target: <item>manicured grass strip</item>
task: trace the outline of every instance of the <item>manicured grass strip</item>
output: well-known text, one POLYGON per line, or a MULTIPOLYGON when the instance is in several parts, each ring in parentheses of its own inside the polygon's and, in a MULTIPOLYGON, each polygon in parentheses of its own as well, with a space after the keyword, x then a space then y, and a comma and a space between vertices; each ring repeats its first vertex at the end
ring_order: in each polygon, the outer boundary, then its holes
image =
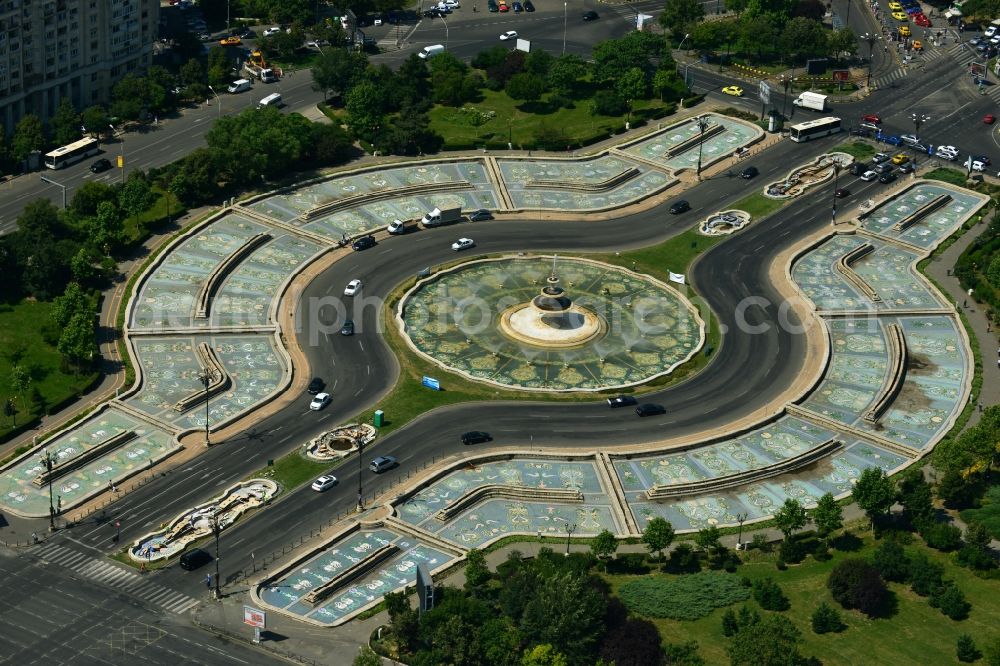
POLYGON ((950 168, 936 168, 921 176, 926 179, 934 179, 962 187, 966 187, 967 175, 964 171, 950 168))
POLYGON ((982 501, 982 507, 973 509, 967 509, 960 512, 961 519, 967 523, 974 522, 978 522, 984 525, 995 539, 1000 535, 1000 486, 992 486, 987 491, 982 501))
POLYGON ((869 159, 875 154, 876 149, 868 143, 862 142, 852 142, 837 146, 830 151, 846 153, 854 157, 855 159, 864 161, 869 159))
POLYGON ((782 200, 769 198, 760 193, 754 193, 735 203, 730 206, 731 209, 740 210, 744 211, 751 215, 751 223, 769 215, 784 206, 789 200, 782 200))
POLYGON ((301 449, 297 449, 274 461, 273 465, 254 472, 246 478, 268 478, 279 484, 284 492, 292 490, 305 483, 310 482, 319 476, 327 472, 333 467, 338 465, 340 461, 320 462, 309 459, 302 454, 301 449))

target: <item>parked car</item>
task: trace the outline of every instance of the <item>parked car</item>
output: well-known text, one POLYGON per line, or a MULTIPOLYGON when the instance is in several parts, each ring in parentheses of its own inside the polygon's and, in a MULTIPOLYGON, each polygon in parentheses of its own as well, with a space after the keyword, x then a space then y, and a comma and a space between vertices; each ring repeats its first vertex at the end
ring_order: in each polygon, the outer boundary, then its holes
POLYGON ((534 12, 535 8, 531 1, 532 0, 525 0, 523 4, 525 12, 534 12))
POLYGON ((331 396, 327 393, 323 392, 315 395, 308 408, 313 411, 319 411, 328 405, 331 401, 331 396))
POLYGON ((314 377, 310 382, 307 388, 307 392, 312 395, 315 395, 320 392, 325 388, 325 381, 318 377, 314 377))
POLYGON ((357 239, 351 244, 354 251, 361 251, 373 247, 377 244, 373 235, 368 235, 357 239))
POLYGON ((523 11, 523 7, 521 3, 518 1, 514 1, 516 2, 513 2, 511 7, 513 12, 516 13, 520 13, 523 11))
POLYGON ((891 157, 888 153, 879 152, 873 156, 872 161, 876 164, 889 160, 891 157))
POLYGON ((646 403, 637 406, 635 410, 636 414, 640 417, 645 417, 665 414, 666 410, 662 405, 650 403, 646 403))
POLYGON ((311 487, 314 491, 323 492, 336 485, 338 481, 336 477, 332 475, 322 475, 315 480, 311 485, 311 487))
POLYGON ((678 200, 671 205, 669 211, 672 214, 679 214, 690 210, 691 206, 687 200, 678 200))
POLYGON ((904 174, 908 174, 914 171, 914 166, 912 162, 906 162, 898 167, 898 171, 904 174))
POLYGON ((263 30, 263 36, 268 37, 279 34, 281 32, 281 28, 277 27, 271 27, 263 30))
POLYGON ((870 168, 866 163, 860 162, 853 162, 849 170, 852 176, 860 176, 870 168))
POLYGON ((888 162, 883 162, 875 167, 875 171, 881 174, 890 172, 893 170, 893 166, 888 162))
POLYGON ((479 221, 491 220, 493 217, 492 213, 486 209, 480 209, 475 211, 469 215, 469 220, 474 222, 479 221))
POLYGON ((608 398, 607 401, 609 407, 614 408, 636 405, 638 401, 634 397, 626 395, 619 395, 617 396, 608 398))
POLYGON ((492 441, 492 437, 489 433, 481 431, 470 431, 463 434, 461 438, 463 445, 468 445, 492 441))

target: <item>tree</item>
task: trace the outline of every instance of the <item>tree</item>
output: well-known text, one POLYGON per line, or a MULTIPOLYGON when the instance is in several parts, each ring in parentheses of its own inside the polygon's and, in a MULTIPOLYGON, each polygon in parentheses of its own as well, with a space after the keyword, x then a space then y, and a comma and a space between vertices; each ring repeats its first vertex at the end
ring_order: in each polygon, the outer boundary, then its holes
POLYGON ((362 645, 352 663, 352 666, 381 666, 383 662, 380 656, 373 651, 368 645, 362 645))
POLYGON ((1000 254, 996 254, 992 259, 986 272, 987 281, 996 289, 1000 289, 1000 254))
POLYGON ((95 348, 95 320, 94 315, 80 312, 73 315, 67 326, 63 329, 57 344, 57 349, 64 358, 74 365, 76 370, 92 361, 95 348))
POLYGON ((948 508, 964 508, 972 505, 978 496, 980 483, 977 475, 965 476, 961 470, 955 469, 947 469, 937 483, 936 494, 948 508))
POLYGON ((698 547, 702 550, 707 552, 717 548, 720 546, 721 533, 719 529, 716 525, 709 525, 708 527, 700 529, 696 534, 695 541, 698 547))
POLYGON ((790 606, 789 602, 778 584, 769 577, 754 581, 753 586, 753 592, 754 598, 763 609, 773 611, 782 611, 787 610, 790 606))
POLYGON ((42 122, 36 115, 30 113, 23 116, 15 127, 12 142, 12 150, 15 161, 21 162, 26 159, 28 155, 34 151, 42 151, 46 145, 42 122))
POLYGON ((212 185, 208 190, 208 197, 213 196, 216 182, 222 177, 236 184, 256 183, 289 172, 300 162, 305 151, 304 147, 310 139, 310 122, 299 114, 282 114, 275 107, 261 109, 248 109, 236 116, 226 116, 216 121, 206 135, 209 153, 196 151, 186 159, 185 172, 198 183, 197 187, 212 185))
POLYGON ((324 97, 329 97, 332 92, 334 97, 344 95, 354 84, 358 82, 368 65, 368 59, 364 53, 352 52, 337 48, 331 48, 323 51, 315 62, 312 69, 313 89, 324 93, 324 97))
POLYGON ((621 116, 626 110, 626 105, 624 101, 616 91, 598 90, 593 97, 591 105, 592 113, 596 115, 609 116, 621 116))
POLYGON ((664 656, 660 635, 655 625, 646 619, 630 618, 608 632, 601 646, 600 655, 605 662, 617 666, 648 666, 662 663, 664 656))
POLYGON ((116 196, 112 187, 100 181, 86 181, 74 193, 70 203, 70 209, 81 216, 90 216, 96 214, 99 204, 106 201, 114 201, 116 196))
POLYGON ((662 37, 646 32, 633 31, 618 39, 606 40, 595 45, 592 52, 593 63, 593 80, 600 85, 615 85, 623 72, 636 66, 649 75, 658 67, 671 68, 675 65, 662 37))
POLYGON ((855 55, 858 49, 858 38, 854 31, 846 27, 828 33, 828 47, 829 51, 838 61, 845 57, 849 57, 855 55))
POLYGON ((10 387, 14 398, 19 398, 21 403, 21 412, 27 412, 28 408, 25 400, 29 396, 32 380, 30 375, 21 364, 14 364, 11 369, 10 380, 10 387))
POLYGON ((204 85, 207 79, 205 71, 200 61, 193 58, 184 63, 179 70, 179 76, 182 83, 186 86, 190 86, 198 84, 204 85))
POLYGON ((66 328, 74 316, 79 313, 89 314, 91 316, 95 315, 93 303, 77 282, 69 282, 63 294, 53 299, 53 304, 50 314, 57 328, 62 329, 66 328))
POLYGON ((521 666, 568 666, 568 662, 565 656, 557 651, 551 644, 542 644, 525 650, 521 662, 521 666))
POLYGON ((81 284, 90 285, 94 285, 100 275, 100 270, 97 265, 99 257, 92 248, 82 245, 72 259, 70 265, 73 281, 81 284))
POLYGON ((847 609, 857 609, 869 616, 875 616, 882 607, 889 592, 877 570, 861 558, 849 558, 838 563, 831 572, 826 585, 834 599, 847 609))
POLYGON ((81 122, 87 133, 95 137, 100 135, 109 129, 109 118, 105 108, 99 105, 96 105, 85 108, 81 115, 81 122))
POLYGON ((942 565, 931 561, 923 551, 917 551, 911 555, 908 579, 912 590, 920 596, 928 596, 942 586, 942 580, 944 569, 942 565))
POLYGON ((688 87, 685 81, 679 76, 675 70, 664 68, 660 68, 654 73, 652 81, 652 88, 653 92, 659 99, 664 101, 678 99, 684 96, 688 92, 688 87))
POLYGON ((668 548, 673 541, 675 534, 674 529, 670 523, 661 517, 657 516, 649 520, 642 534, 642 541, 647 547, 651 553, 655 552, 660 560, 662 558, 662 551, 668 548))
POLYGON ((52 295, 62 292, 64 286, 69 280, 69 261, 76 252, 77 244, 66 239, 66 232, 62 224, 59 209, 48 199, 38 199, 26 205, 17 219, 18 230, 10 235, 10 246, 21 274, 21 283, 25 291, 41 300, 48 300, 52 295))
POLYGON ((771 16, 748 13, 740 17, 739 23, 733 27, 726 39, 727 45, 731 39, 735 40, 737 50, 753 54, 759 62, 779 49, 779 33, 771 16))
POLYGON ((739 629, 739 623, 736 614, 730 606, 724 613, 722 619, 722 627, 724 636, 730 637, 736 634, 739 629))
POLYGON ((877 569, 884 580, 896 582, 902 582, 906 580, 909 574, 910 562, 901 544, 892 539, 886 539, 881 542, 872 555, 872 565, 877 569))
POLYGON ((965 619, 968 615, 971 606, 967 601, 963 593, 953 582, 950 581, 940 587, 931 594, 929 598, 929 602, 931 606, 937 608, 945 615, 951 619, 957 621, 965 619))
POLYGON ((405 654, 412 652, 418 638, 420 629, 420 620, 417 611, 411 607, 405 592, 392 592, 385 595, 384 598, 392 632, 398 643, 401 651, 405 654))
POLYGON ((795 498, 786 498, 783 504, 773 516, 776 527, 781 531, 786 541, 791 538, 792 533, 804 527, 808 519, 805 508, 795 498))
POLYGON ((863 470, 852 490, 852 498, 870 519, 872 531, 876 519, 886 513, 894 502, 895 494, 892 482, 881 468, 870 467, 863 470))
POLYGON ((796 17, 786 23, 780 37, 780 42, 784 51, 792 55, 793 63, 796 56, 805 58, 826 55, 829 47, 825 30, 820 22, 802 17, 796 17))
POLYGON ((758 621, 745 624, 741 623, 738 631, 731 639, 727 649, 732 666, 801 666, 807 663, 797 647, 801 641, 801 632, 783 615, 770 614, 758 621))
POLYGON ((133 171, 125 184, 119 192, 118 199, 119 205, 124 212, 131 216, 136 217, 141 213, 149 209, 156 200, 156 196, 152 191, 151 185, 142 172, 133 171))
POLYGON ((676 38, 682 37, 695 24, 699 23, 704 17, 704 6, 697 0, 666 0, 664 11, 660 14, 659 21, 660 25, 667 30, 676 38))
POLYGON ((50 125, 55 143, 60 146, 69 144, 81 138, 81 117, 69 97, 62 97, 56 112, 50 120, 50 125))
MULTIPOLYGON (((88 241, 92 247, 109 256, 117 249, 124 240, 125 232, 122 216, 114 202, 104 201, 98 205, 96 213, 88 222, 88 241)), ((137 197, 136 202, 129 202, 137 205, 142 204, 141 189, 136 186, 131 187, 127 184, 119 192, 119 199, 122 200, 126 197, 137 197)), ((141 209, 148 208, 148 204, 141 209)), ((131 178, 128 183, 133 183, 131 178)))
POLYGON ((920 532, 921 536, 930 547, 946 552, 950 552, 959 549, 962 545, 961 530, 957 527, 948 523, 926 522, 920 532))
POLYGON ((919 527, 933 518, 932 491, 930 484, 924 479, 922 470, 918 468, 911 468, 898 479, 898 501, 904 508, 904 514, 911 525, 919 527))
POLYGON ((511 77, 506 86, 506 92, 512 99, 530 102, 538 100, 545 91, 546 85, 545 79, 536 74, 532 73, 522 72, 511 77))
POLYGON ((671 666, 705 666, 705 661, 698 652, 699 647, 698 642, 694 640, 676 644, 670 643, 664 645, 664 654, 667 664, 671 666))
POLYGON ((347 124, 355 136, 373 142, 377 137, 378 131, 385 123, 386 98, 384 89, 369 81, 362 81, 353 87, 346 95, 347 124))
MULTIPOLYGON (((147 113, 162 112, 167 106, 167 88, 148 77, 140 77, 133 74, 127 74, 114 86, 113 95, 114 101, 111 108, 112 115, 129 119, 138 119, 147 113)), ((226 74, 228 78, 228 65, 226 74)))
POLYGON ((970 522, 965 533, 965 543, 958 554, 958 560, 962 565, 976 570, 983 571, 995 568, 996 564, 990 544, 991 536, 986 526, 978 522, 970 522))
POLYGON ((590 545, 591 551, 598 559, 605 559, 613 557, 618 547, 618 543, 613 533, 604 528, 596 537, 591 540, 590 545))
MULTIPOLYGON (((342 164, 350 159, 354 151, 353 142, 344 130, 339 124, 326 124, 317 122, 310 125, 310 139, 304 147, 307 156, 318 166, 330 166, 342 164)), ((394 131, 403 132, 407 140, 426 152, 433 152, 431 141, 426 138, 426 134, 440 138, 427 128, 428 123, 425 115, 420 129, 424 133, 407 134, 401 128, 420 121, 407 114, 404 110, 394 122, 392 126, 394 131)))
POLYGON ((533 595, 524 606, 520 626, 528 644, 550 644, 574 663, 592 653, 603 630, 603 622, 607 604, 601 593, 592 586, 585 575, 568 571, 539 577, 533 595))
POLYGON ((811 518, 820 536, 826 539, 832 533, 842 527, 843 523, 843 513, 842 508, 836 501, 831 493, 827 493, 820 497, 815 508, 811 511, 811 518))
POLYGON ((647 73, 638 67, 633 67, 622 72, 620 77, 615 85, 616 90, 620 96, 628 103, 638 99, 646 99, 649 95, 649 79, 647 73))
POLYGON ((972 637, 967 634, 961 634, 957 640, 956 651, 956 655, 959 661, 965 663, 971 663, 976 661, 982 657, 982 654, 977 647, 972 637))
POLYGON ((571 54, 566 54, 559 57, 550 65, 547 76, 549 87, 553 92, 567 97, 573 93, 579 79, 585 74, 587 65, 578 56, 571 54))
POLYGON ((825 602, 821 602, 811 616, 811 624, 813 631, 817 634, 822 634, 831 632, 836 633, 843 630, 845 626, 838 611, 834 608, 825 602))
POLYGON ((481 550, 474 548, 467 553, 465 569, 465 589, 470 590, 478 588, 485 584, 490 578, 490 572, 485 560, 485 556, 481 550))

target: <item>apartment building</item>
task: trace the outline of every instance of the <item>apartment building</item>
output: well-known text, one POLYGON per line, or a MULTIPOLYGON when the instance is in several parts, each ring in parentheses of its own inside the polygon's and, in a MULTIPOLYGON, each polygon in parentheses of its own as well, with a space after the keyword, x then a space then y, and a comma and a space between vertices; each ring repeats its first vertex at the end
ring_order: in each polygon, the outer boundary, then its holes
POLYGON ((62 97, 69 97, 78 109, 109 102, 112 86, 127 73, 144 70, 150 64, 158 26, 159 0, 0 0, 0 126, 9 134, 22 116, 33 113, 46 120, 54 113, 62 97))

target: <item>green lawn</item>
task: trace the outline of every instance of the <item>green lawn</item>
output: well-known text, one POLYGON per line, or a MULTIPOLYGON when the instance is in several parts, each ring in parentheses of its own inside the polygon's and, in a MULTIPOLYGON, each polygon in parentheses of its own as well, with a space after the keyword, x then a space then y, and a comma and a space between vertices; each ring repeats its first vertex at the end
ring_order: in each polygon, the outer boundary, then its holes
POLYGON ((949 168, 937 168, 923 175, 923 178, 940 180, 944 182, 963 187, 966 187, 967 175, 963 170, 949 168))
POLYGON ((857 141, 855 142, 842 144, 832 149, 832 152, 841 152, 849 154, 858 160, 864 161, 869 159, 875 154, 876 149, 868 143, 857 141))
POLYGON ((1000 486, 994 485, 989 488, 984 496, 981 508, 967 509, 960 512, 961 519, 967 523, 972 522, 978 522, 983 524, 990 532, 994 538, 1000 538, 1000 486))
POLYGON ((340 464, 339 462, 320 462, 312 460, 302 455, 301 450, 297 449, 279 459, 275 460, 273 465, 264 468, 249 475, 247 479, 264 477, 271 479, 280 485, 283 492, 288 492, 303 484, 311 481, 317 477, 329 471, 333 467, 340 464))
MULTIPOLYGON (((607 117, 591 114, 590 99, 581 94, 573 108, 551 108, 547 101, 551 95, 545 95, 539 102, 519 102, 512 99, 504 92, 496 92, 485 89, 481 91, 482 100, 459 108, 436 105, 430 112, 430 128, 445 138, 444 150, 489 146, 506 148, 508 140, 516 147, 532 148, 536 143, 536 136, 540 130, 557 131, 564 134, 568 145, 575 146, 591 143, 623 129, 626 116, 607 117)), ((632 123, 644 118, 660 117, 674 111, 675 105, 657 100, 635 100, 633 104, 632 123)))
MULTIPOLYGON (((909 550, 922 549, 946 567, 945 577, 954 580, 973 606, 968 619, 958 622, 952 621, 930 606, 927 600, 911 592, 907 585, 889 584, 898 602, 896 613, 887 619, 868 619, 856 611, 840 611, 848 627, 843 633, 819 635, 812 632, 809 621, 812 612, 822 600, 840 609, 826 589, 826 580, 830 571, 837 562, 847 557, 867 557, 874 546, 865 532, 864 547, 857 553, 832 552, 833 558, 826 562, 818 562, 809 557, 801 564, 779 572, 774 563, 776 555, 751 552, 750 557, 757 560, 739 567, 736 576, 748 576, 752 580, 770 576, 779 584, 791 603, 791 609, 783 613, 802 631, 803 641, 801 651, 806 657, 815 656, 825 666, 855 666, 861 664, 955 664, 955 645, 959 634, 968 633, 974 637, 981 649, 987 640, 997 636, 996 619, 1000 613, 1000 581, 979 579, 967 570, 953 564, 948 556, 915 544, 909 550)), ((702 657, 710 664, 729 663, 725 651, 727 640, 722 633, 721 618, 726 609, 720 608, 707 617, 693 621, 653 619, 665 641, 673 643, 696 639, 702 657)), ((608 575, 613 591, 636 576, 608 575)), ((760 609, 751 599, 746 605, 760 609)))
MULTIPOLYGON (((74 375, 72 371, 64 371, 61 356, 54 346, 47 343, 40 331, 50 320, 50 309, 52 304, 48 302, 23 301, 17 304, 0 306, 0 375, 4 380, 0 385, 0 406, 13 396, 10 384, 11 369, 16 362, 26 369, 31 377, 31 388, 37 391, 40 399, 33 404, 30 396, 15 399, 17 426, 40 416, 49 409, 85 391, 99 375, 95 372, 74 375)), ((13 419, 0 415, 0 442, 16 427, 13 419)))
POLYGON ((741 210, 751 215, 752 221, 757 221, 781 208, 788 200, 774 199, 767 197, 760 193, 754 193, 731 205, 731 209, 737 210, 741 210))

